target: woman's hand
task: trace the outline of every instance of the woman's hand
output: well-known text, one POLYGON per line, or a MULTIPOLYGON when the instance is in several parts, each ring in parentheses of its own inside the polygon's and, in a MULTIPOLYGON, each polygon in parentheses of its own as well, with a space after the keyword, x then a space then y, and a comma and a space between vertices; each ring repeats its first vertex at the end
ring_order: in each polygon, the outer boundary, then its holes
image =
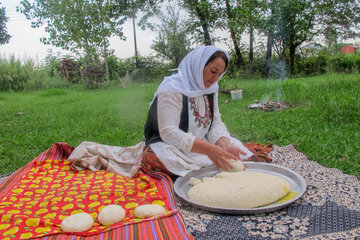
POLYGON ((239 160, 239 155, 235 155, 227 151, 216 145, 211 145, 207 154, 208 157, 214 162, 215 166, 224 170, 230 170, 233 168, 231 164, 230 164, 228 160, 232 159, 237 160, 239 160))
POLYGON ((220 137, 215 144, 218 146, 219 146, 225 151, 235 156, 236 156, 235 160, 239 160, 240 158, 240 154, 245 156, 247 154, 239 147, 231 144, 230 140, 226 137, 220 137))
POLYGON ((239 147, 231 144, 229 145, 222 147, 224 151, 225 151, 232 154, 233 155, 237 156, 238 158, 235 159, 240 159, 240 154, 245 156, 247 154, 239 147))
POLYGON ((232 169, 232 165, 229 162, 230 159, 239 160, 239 154, 235 155, 231 152, 238 152, 237 150, 230 148, 232 149, 224 150, 221 146, 210 144, 209 142, 196 138, 195 140, 191 151, 207 155, 212 162, 218 167, 225 170, 229 170, 232 169))

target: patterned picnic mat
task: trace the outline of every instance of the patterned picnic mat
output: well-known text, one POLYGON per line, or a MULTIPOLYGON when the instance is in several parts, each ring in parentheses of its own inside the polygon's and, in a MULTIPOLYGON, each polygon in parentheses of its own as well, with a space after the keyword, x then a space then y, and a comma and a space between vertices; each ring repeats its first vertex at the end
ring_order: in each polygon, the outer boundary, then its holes
POLYGON ((176 198, 177 205, 185 221, 188 233, 194 236, 194 239, 201 240, 218 239, 224 240, 247 239, 245 240, 258 239, 360 239, 360 180, 355 176, 345 174, 337 169, 326 168, 319 164, 313 161, 309 161, 306 155, 296 150, 293 145, 282 147, 274 146, 274 150, 269 154, 272 159, 272 163, 287 167, 297 172, 305 178, 307 185, 307 190, 303 197, 287 207, 271 213, 255 215, 225 215, 209 212, 193 207, 180 199, 176 198))
POLYGON ((58 143, 40 155, 28 164, 6 179, 0 186, 0 239, 18 239, 41 238, 50 234, 65 240, 60 227, 61 221, 68 216, 81 212, 89 213, 95 221, 94 225, 89 231, 76 233, 77 236, 94 236, 94 239, 113 239, 114 234, 137 238, 146 235, 150 239, 162 239, 166 235, 181 239, 192 239, 183 229, 183 223, 180 215, 173 202, 171 180, 166 176, 160 174, 152 176, 138 172, 134 178, 128 178, 101 170, 94 172, 88 170, 77 172, 71 169, 71 163, 66 160, 73 148, 65 143, 58 143), (103 226, 97 222, 97 217, 102 208, 111 204, 121 205, 126 211, 125 219, 119 223, 108 226, 103 226), (136 207, 145 204, 158 204, 166 208, 166 213, 161 216, 143 219, 137 219, 133 211, 136 207), (134 230, 130 231, 116 232, 120 228, 134 230), (107 235, 100 235, 106 231, 107 235))

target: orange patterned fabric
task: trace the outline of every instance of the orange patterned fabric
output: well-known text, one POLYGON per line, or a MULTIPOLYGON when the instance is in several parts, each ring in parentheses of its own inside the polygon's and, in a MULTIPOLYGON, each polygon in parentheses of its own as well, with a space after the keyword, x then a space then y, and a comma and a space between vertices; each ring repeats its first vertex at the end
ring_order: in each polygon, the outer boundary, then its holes
POLYGON ((165 207, 167 211, 162 217, 174 214, 177 210, 171 210, 166 194, 162 192, 158 182, 149 176, 139 172, 134 178, 128 178, 101 170, 96 172, 87 171, 77 172, 71 170, 70 163, 65 159, 51 159, 45 158, 39 162, 36 158, 30 164, 29 171, 21 177, 7 193, 0 196, 0 239, 25 239, 43 236, 62 232, 60 228, 61 221, 68 216, 81 212, 89 213, 95 220, 94 226, 88 231, 75 234, 86 236, 106 231, 121 226, 154 219, 155 218, 137 219, 134 214, 134 209, 138 206, 144 204, 159 204, 165 207), (110 226, 101 226, 97 220, 97 216, 101 209, 110 204, 116 204, 122 206, 126 211, 125 219, 121 222, 110 226))
POLYGON ((157 156, 153 151, 150 146, 144 148, 143 156, 142 161, 142 167, 148 170, 156 172, 161 172, 166 174, 170 176, 176 176, 168 170, 165 165, 161 162, 157 156))
POLYGON ((254 156, 250 157, 251 158, 247 160, 258 162, 266 162, 270 163, 272 160, 269 154, 274 148, 273 148, 272 144, 266 145, 267 144, 252 143, 248 143, 243 145, 248 148, 250 151, 254 153, 254 156))

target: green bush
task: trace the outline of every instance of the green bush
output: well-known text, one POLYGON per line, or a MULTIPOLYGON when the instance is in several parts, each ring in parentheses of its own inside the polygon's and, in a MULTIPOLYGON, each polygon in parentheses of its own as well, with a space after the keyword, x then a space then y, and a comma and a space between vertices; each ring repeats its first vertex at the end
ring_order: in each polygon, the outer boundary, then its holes
POLYGON ((163 63, 158 61, 153 57, 136 57, 138 58, 131 57, 133 58, 129 58, 124 62, 127 62, 129 67, 129 73, 133 81, 142 82, 147 82, 159 80, 166 76, 170 74, 169 69, 171 68, 171 64, 167 63, 163 63))
POLYGON ((360 69, 360 54, 339 54, 334 57, 330 59, 330 65, 331 69, 333 72, 344 73, 351 73, 355 71, 359 71, 360 69))
POLYGON ((301 59, 295 63, 297 64, 296 65, 297 73, 304 76, 312 76, 326 73, 328 60, 326 56, 322 55, 318 55, 320 56, 312 56, 305 58, 301 59))
POLYGON ((115 55, 110 55, 108 58, 109 76, 112 80, 124 77, 129 69, 132 68, 133 68, 130 63, 117 58, 115 55))
POLYGON ((0 91, 6 91, 10 90, 15 91, 22 91, 24 88, 24 84, 32 77, 34 70, 34 64, 31 60, 21 63, 20 60, 15 60, 13 55, 10 60, 4 59, 0 59, 0 91))
POLYGON ((71 86, 71 84, 64 78, 58 75, 56 75, 52 77, 49 75, 48 69, 36 69, 38 70, 34 71, 32 77, 25 83, 24 84, 24 91, 43 90, 55 88, 67 88, 71 86))

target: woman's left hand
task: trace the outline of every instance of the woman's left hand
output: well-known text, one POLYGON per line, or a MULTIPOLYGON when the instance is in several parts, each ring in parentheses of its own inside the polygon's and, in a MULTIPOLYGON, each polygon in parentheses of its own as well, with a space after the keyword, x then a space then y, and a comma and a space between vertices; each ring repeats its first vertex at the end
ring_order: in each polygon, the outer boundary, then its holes
POLYGON ((228 152, 233 155, 238 156, 240 159, 240 154, 246 156, 246 154, 240 147, 230 144, 231 145, 227 145, 222 147, 224 151, 228 152))
POLYGON ((239 147, 232 144, 231 143, 229 139, 225 137, 220 137, 216 143, 216 145, 220 146, 223 150, 233 155, 238 157, 239 158, 234 160, 236 160, 240 159, 240 154, 246 156, 246 153, 239 147))

